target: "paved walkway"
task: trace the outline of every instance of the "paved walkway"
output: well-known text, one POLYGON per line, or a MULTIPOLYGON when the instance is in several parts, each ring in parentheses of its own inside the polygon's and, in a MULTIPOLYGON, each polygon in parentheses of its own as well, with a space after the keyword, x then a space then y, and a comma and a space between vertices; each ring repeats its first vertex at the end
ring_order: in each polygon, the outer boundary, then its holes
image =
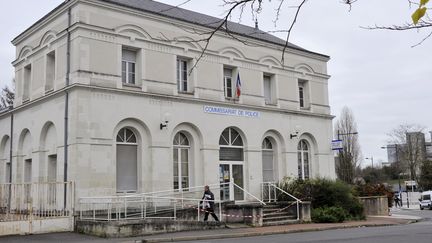
POLYGON ((263 227, 254 227, 231 229, 225 229, 202 231, 179 232, 160 235, 146 236, 134 238, 129 240, 125 239, 121 242, 163 242, 186 241, 229 238, 246 237, 289 233, 313 231, 320 231, 324 230, 361 227, 386 226, 405 224, 416 222, 421 218, 415 217, 407 219, 402 216, 394 215, 395 216, 371 217, 364 221, 357 221, 332 224, 319 224, 315 223, 303 224, 298 224, 263 227))
POLYGON ((129 238, 115 238, 107 239, 74 233, 60 233, 20 236, 14 236, 0 237, 0 242, 10 243, 31 242, 40 243, 60 242, 67 243, 90 242, 94 243, 113 242, 133 243, 146 242, 167 242, 184 241, 205 240, 231 238, 259 236, 277 234, 314 231, 318 231, 334 229, 352 228, 361 227, 386 226, 406 224, 419 221, 421 218, 415 216, 399 215, 394 212, 392 216, 370 217, 364 221, 347 222, 334 224, 318 224, 314 223, 261 227, 237 227, 215 230, 195 231, 181 232, 129 238))

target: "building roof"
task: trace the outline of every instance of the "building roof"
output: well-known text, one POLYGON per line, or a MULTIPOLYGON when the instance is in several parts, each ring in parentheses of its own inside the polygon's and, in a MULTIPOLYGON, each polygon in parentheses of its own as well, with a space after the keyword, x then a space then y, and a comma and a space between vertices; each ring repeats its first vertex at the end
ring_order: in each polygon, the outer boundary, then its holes
MULTIPOLYGON (((103 1, 118 5, 167 17, 203 26, 211 28, 215 28, 221 24, 222 19, 185 9, 151 0, 101 0, 103 1)), ((229 21, 227 25, 229 32, 243 36, 283 46, 285 47, 286 41, 268 33, 253 27, 229 21)), ((289 42, 286 47, 326 57, 329 56, 310 51, 289 42)))
MULTIPOLYGON (((97 0, 109 3, 150 13, 187 22, 210 28, 215 28, 220 24, 222 20, 218 18, 192 11, 175 6, 170 5, 151 0, 97 0)), ((268 33, 253 27, 229 21, 227 22, 228 29, 231 33, 267 42, 281 46, 285 46, 286 41, 268 33)), ((72 0, 66 0, 35 23, 11 41, 14 43, 21 36, 55 12, 71 1, 72 0)), ((287 48, 293 49, 321 56, 327 58, 330 56, 307 50, 291 43, 288 43, 287 48)))

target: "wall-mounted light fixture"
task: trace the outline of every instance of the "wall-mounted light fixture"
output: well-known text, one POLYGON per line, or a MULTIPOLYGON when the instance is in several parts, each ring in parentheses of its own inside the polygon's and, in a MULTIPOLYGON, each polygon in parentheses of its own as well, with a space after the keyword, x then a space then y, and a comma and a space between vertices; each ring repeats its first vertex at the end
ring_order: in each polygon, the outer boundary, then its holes
POLYGON ((160 130, 162 130, 165 126, 165 128, 167 127, 170 120, 171 115, 169 114, 171 113, 165 113, 161 123, 160 124, 160 130))
POLYGON ((291 133, 290 135, 290 139, 293 139, 294 137, 298 137, 298 135, 300 131, 301 127, 298 125, 296 125, 295 128, 294 133, 291 133))

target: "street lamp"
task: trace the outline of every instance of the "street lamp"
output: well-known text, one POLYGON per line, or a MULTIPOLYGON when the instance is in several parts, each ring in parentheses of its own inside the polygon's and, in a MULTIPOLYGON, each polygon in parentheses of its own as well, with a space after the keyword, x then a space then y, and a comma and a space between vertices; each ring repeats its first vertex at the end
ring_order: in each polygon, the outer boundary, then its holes
POLYGON ((369 157, 371 158, 366 158, 364 159, 371 160, 372 166, 373 169, 374 167, 373 160, 373 156, 369 157))
POLYGON ((388 148, 395 148, 395 152, 396 160, 395 162, 397 163, 398 173, 398 179, 399 189, 399 193, 401 190, 401 186, 400 175, 401 171, 399 159, 398 154, 399 154, 398 151, 398 144, 394 144, 392 145, 382 146, 381 149, 387 149, 388 151, 388 148))
POLYGON ((338 140, 340 140, 340 136, 347 135, 357 135, 358 133, 359 132, 354 132, 350 133, 352 132, 344 133, 340 133, 339 129, 337 132, 337 136, 338 140))
MULTIPOLYGON (((403 202, 402 200, 401 185, 401 181, 400 177, 401 171, 398 153, 398 144, 394 144, 392 145, 382 146, 381 149, 386 149, 388 152, 388 148, 395 148, 395 153, 397 166, 398 176, 398 182, 399 192, 398 192, 400 197, 401 207, 403 202)), ((407 198, 407 202, 409 208, 409 206, 408 197, 407 198)))

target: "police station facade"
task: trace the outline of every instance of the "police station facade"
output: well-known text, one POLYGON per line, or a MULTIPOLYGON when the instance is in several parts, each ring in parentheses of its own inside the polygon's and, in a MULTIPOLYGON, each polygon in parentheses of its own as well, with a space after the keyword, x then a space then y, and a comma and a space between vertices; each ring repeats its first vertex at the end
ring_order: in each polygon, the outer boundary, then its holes
MULTIPOLYGON (((285 177, 320 177, 335 178, 334 160, 330 145, 332 134, 332 118, 329 105, 327 63, 330 58, 289 44, 283 65, 280 60, 283 41, 246 26, 236 25, 237 37, 254 45, 246 45, 222 33, 216 33, 205 55, 194 67, 205 43, 196 43, 191 40, 201 37, 188 30, 208 31, 212 18, 201 14, 170 7, 153 1, 129 1, 71 0, 62 4, 13 40, 16 50, 16 59, 13 63, 16 73, 16 98, 13 110, 0 113, 0 183, 15 183, 69 180, 75 183, 76 197, 115 195, 119 193, 136 193, 175 189, 232 181, 254 194, 259 195, 262 182, 279 180, 285 177), (260 34, 246 35, 255 31, 260 34), (238 98, 237 89, 242 93, 238 98)), ((245 199, 243 193, 234 191, 236 201, 245 199)))

